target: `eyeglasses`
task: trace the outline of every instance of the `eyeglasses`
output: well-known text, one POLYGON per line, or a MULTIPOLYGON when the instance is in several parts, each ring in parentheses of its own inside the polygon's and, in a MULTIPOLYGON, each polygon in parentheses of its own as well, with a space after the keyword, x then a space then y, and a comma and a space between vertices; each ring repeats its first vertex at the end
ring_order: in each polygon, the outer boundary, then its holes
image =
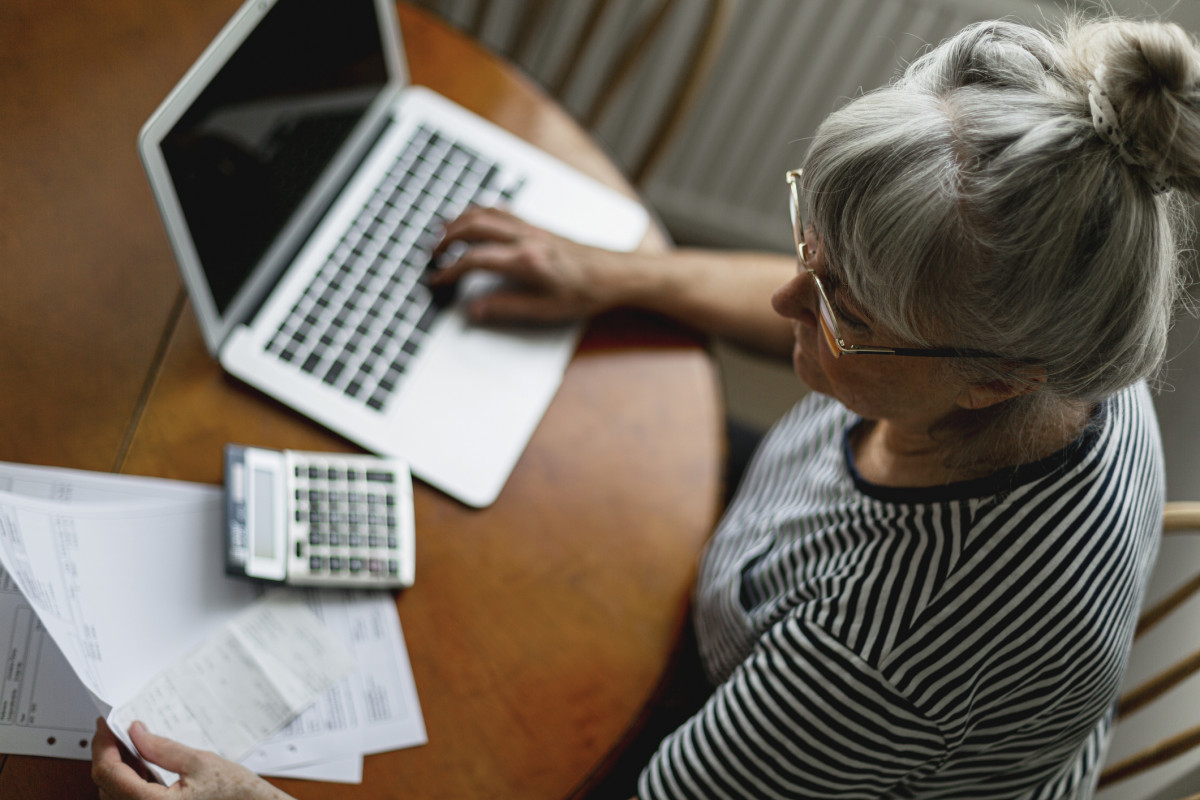
POLYGON ((894 348, 847 344, 842 336, 834 310, 820 278, 808 265, 808 256, 801 213, 800 182, 802 169, 787 171, 786 176, 790 191, 790 209, 795 245, 800 264, 805 269, 816 285, 819 298, 819 321, 824 338, 833 356, 839 359, 843 354, 884 355, 930 357, 984 358, 1001 358, 997 355, 979 350, 951 348, 894 348))

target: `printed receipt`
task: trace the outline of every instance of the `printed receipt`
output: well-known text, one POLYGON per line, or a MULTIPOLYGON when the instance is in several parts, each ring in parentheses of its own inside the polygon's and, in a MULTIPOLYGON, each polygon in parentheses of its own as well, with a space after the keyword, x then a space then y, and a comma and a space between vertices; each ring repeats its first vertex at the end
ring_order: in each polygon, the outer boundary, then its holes
MULTIPOLYGON (((304 595, 283 590, 271 593, 236 616, 196 650, 155 677, 147 687, 109 716, 110 727, 129 744, 127 730, 134 720, 141 720, 153 732, 197 748, 214 751, 231 761, 239 761, 306 708, 355 665, 345 648, 325 627, 306 605, 304 595)), ((178 776, 150 765, 167 786, 173 784, 178 776)))

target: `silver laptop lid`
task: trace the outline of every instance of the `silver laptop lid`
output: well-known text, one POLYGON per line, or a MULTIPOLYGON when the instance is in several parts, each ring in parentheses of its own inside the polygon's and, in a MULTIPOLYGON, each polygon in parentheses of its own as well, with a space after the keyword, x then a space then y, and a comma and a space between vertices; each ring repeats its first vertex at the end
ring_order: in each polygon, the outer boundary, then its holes
POLYGON ((215 354, 232 329, 255 311, 386 124, 389 103, 409 81, 392 0, 250 0, 242 6, 143 126, 137 146, 209 351, 215 354))

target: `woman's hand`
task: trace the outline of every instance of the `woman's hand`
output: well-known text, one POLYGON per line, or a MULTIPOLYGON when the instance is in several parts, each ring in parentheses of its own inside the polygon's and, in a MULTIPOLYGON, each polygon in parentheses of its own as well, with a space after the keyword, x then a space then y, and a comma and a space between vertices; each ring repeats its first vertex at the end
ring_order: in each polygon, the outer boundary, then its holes
POLYGON ((493 273, 506 281, 498 289, 469 300, 468 313, 479 322, 558 322, 582 319, 616 307, 635 308, 662 314, 703 332, 725 337, 758 352, 790 358, 794 342, 791 324, 772 310, 771 297, 776 288, 790 281, 796 270, 795 255, 691 249, 625 253, 581 245, 537 228, 502 210, 473 208, 449 224, 434 257, 466 247, 457 261, 433 273, 429 279, 433 286, 447 286, 473 271, 493 273))
POLYGON ((479 271, 495 274, 506 280, 500 287, 471 301, 468 312, 473 319, 483 322, 520 322, 553 323, 585 318, 624 302, 622 281, 628 271, 621 269, 623 254, 578 244, 531 225, 505 211, 492 208, 472 208, 447 225, 444 238, 434 251, 435 258, 466 245, 464 252, 453 263, 436 271, 430 281, 436 287, 455 283, 468 273, 479 271))
POLYGON ((123 761, 119 743, 103 719, 98 719, 96 733, 92 745, 92 777, 98 788, 101 800, 288 800, 288 796, 245 768, 224 759, 214 753, 192 749, 169 739, 151 734, 139 721, 130 726, 129 736, 144 758, 155 764, 180 775, 179 781, 169 788, 149 781, 123 761))

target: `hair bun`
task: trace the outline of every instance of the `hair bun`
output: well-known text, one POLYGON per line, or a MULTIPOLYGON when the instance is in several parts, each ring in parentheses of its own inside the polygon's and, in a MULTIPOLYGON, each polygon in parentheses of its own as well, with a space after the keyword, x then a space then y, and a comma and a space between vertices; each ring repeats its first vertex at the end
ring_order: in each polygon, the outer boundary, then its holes
POLYGON ((1118 119, 1112 121, 1119 127, 1118 137, 1106 136, 1098 124, 1097 131, 1120 150, 1123 159, 1145 171, 1148 182, 1161 188, 1163 180, 1194 195, 1200 194, 1200 52, 1191 37, 1176 24, 1116 20, 1091 23, 1075 31, 1070 40, 1089 85, 1089 101, 1095 118, 1098 93, 1109 102, 1118 119))

